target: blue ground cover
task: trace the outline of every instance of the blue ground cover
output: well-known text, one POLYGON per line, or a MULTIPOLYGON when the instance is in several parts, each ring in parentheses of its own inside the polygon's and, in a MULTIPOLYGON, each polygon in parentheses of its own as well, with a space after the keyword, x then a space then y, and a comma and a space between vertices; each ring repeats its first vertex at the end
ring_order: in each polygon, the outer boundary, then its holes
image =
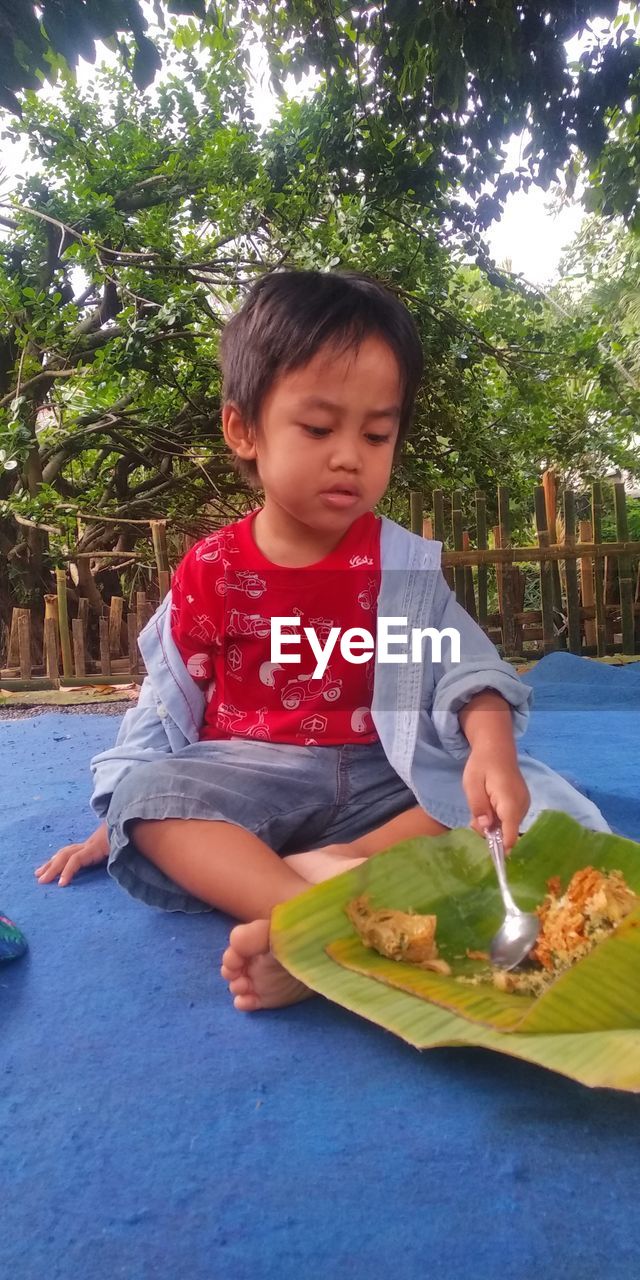
MULTIPOLYGON (((0 724, 0 907, 23 928, 31 945, 27 957, 0 967, 1 1274, 20 1280, 176 1280, 388 1280, 460 1280, 603 1280, 628 1280, 636 1275, 640 1233, 637 1215, 639 1098, 591 1090, 523 1063, 479 1050, 440 1050, 421 1054, 384 1031, 319 998, 286 1010, 238 1015, 216 970, 231 922, 216 913, 199 917, 161 914, 129 899, 101 870, 87 871, 66 889, 37 886, 32 869, 59 846, 90 830, 88 757, 113 741, 117 721, 103 716, 46 715, 0 724)), ((524 747, 584 786, 621 833, 640 840, 639 750, 640 668, 613 669, 554 654, 529 675, 537 701, 524 747)))

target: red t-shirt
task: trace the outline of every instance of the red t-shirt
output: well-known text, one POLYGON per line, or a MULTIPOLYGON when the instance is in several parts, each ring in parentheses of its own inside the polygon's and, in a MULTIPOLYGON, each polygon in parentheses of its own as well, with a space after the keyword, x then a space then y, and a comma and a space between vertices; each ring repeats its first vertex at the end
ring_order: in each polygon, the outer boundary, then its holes
MULTIPOLYGON (((375 742, 378 738, 370 713, 374 674, 374 653, 358 664, 345 659, 339 650, 343 631, 353 627, 365 628, 375 640, 380 571, 380 519, 369 511, 357 519, 330 554, 311 566, 292 568, 274 565, 259 551, 251 529, 259 507, 240 520, 222 528, 193 546, 179 565, 172 581, 172 635, 192 678, 206 690, 206 709, 199 739, 210 740, 249 737, 265 741, 303 745, 340 745, 350 742, 375 742), (282 644, 282 654, 299 656, 300 662, 271 661, 271 619, 277 617, 300 617, 299 629, 282 624, 282 635, 299 635, 299 645, 282 644), (341 628, 322 677, 312 678, 318 660, 302 628, 313 628, 323 649, 331 627, 341 628)), ((353 650, 364 657, 365 649, 353 650)))

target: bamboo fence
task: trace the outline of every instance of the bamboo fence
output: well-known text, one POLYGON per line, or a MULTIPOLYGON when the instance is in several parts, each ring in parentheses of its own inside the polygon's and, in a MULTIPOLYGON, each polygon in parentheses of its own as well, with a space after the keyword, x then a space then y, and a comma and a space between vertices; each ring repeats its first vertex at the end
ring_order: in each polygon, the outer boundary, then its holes
MULTIPOLYGON (((547 472, 534 494, 536 546, 512 545, 509 492, 500 486, 497 497, 498 524, 488 530, 486 494, 478 490, 474 497, 475 547, 471 543, 463 515, 463 492, 434 490, 426 513, 423 493, 410 494, 410 530, 443 543, 442 569, 457 599, 508 660, 530 660, 562 647, 582 656, 633 655, 640 650, 640 542, 630 542, 624 484, 613 483, 616 541, 602 541, 603 483, 593 483, 590 496, 590 520, 576 520, 576 494, 566 489, 558 514, 554 475, 547 472), (538 581, 540 608, 525 608, 525 589, 531 589, 532 570, 538 581), (450 509, 450 531, 445 526, 446 508, 450 509)), ((81 597, 70 607, 66 568, 55 570, 56 592, 45 597, 44 617, 34 618, 28 609, 13 608, 5 668, 0 669, 0 687, 12 691, 104 684, 140 683, 146 674, 136 639, 170 586, 170 567, 165 520, 149 521, 155 561, 155 578, 148 591, 136 591, 129 600, 115 595, 98 616, 91 611, 89 600, 81 597)), ((94 562, 136 560, 138 553, 83 553, 94 562)))

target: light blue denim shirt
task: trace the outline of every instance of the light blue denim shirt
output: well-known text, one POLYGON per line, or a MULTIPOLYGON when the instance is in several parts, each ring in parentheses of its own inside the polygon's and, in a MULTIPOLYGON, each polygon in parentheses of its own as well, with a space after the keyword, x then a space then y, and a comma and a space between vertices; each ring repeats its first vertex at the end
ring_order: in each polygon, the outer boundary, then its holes
MULTIPOLYGON (((419 537, 382 515, 381 520, 381 577, 376 616, 407 619, 406 632, 414 628, 456 629, 460 636, 460 663, 452 661, 450 640, 444 639, 439 661, 434 661, 429 640, 423 644, 421 661, 412 661, 409 647, 406 662, 375 662, 371 715, 388 760, 425 810, 447 827, 468 826, 471 816, 462 785, 462 771, 470 747, 459 726, 459 712, 474 695, 488 688, 496 691, 511 705, 515 737, 521 736, 527 723, 533 692, 499 656, 491 641, 458 603, 440 571, 442 544, 419 537)), ((103 820, 117 782, 138 763, 146 763, 198 741, 205 708, 204 694, 189 675, 171 635, 169 594, 139 636, 139 645, 147 670, 137 705, 125 714, 114 746, 91 759, 94 788, 90 804, 103 820)), ((587 827, 605 832, 611 830, 596 806, 551 769, 526 754, 521 754, 518 761, 532 800, 520 830, 526 830, 544 809, 562 810, 587 827)))

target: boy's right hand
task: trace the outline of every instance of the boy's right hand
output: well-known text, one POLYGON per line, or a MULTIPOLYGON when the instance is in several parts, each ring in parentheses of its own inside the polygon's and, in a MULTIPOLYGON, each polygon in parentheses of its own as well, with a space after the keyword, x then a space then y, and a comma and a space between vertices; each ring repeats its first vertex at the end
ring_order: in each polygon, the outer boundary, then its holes
POLYGON ((64 888, 80 869, 106 861, 109 853, 109 839, 107 825, 104 823, 83 842, 64 846, 34 872, 39 883, 47 884, 59 876, 59 885, 64 888))

